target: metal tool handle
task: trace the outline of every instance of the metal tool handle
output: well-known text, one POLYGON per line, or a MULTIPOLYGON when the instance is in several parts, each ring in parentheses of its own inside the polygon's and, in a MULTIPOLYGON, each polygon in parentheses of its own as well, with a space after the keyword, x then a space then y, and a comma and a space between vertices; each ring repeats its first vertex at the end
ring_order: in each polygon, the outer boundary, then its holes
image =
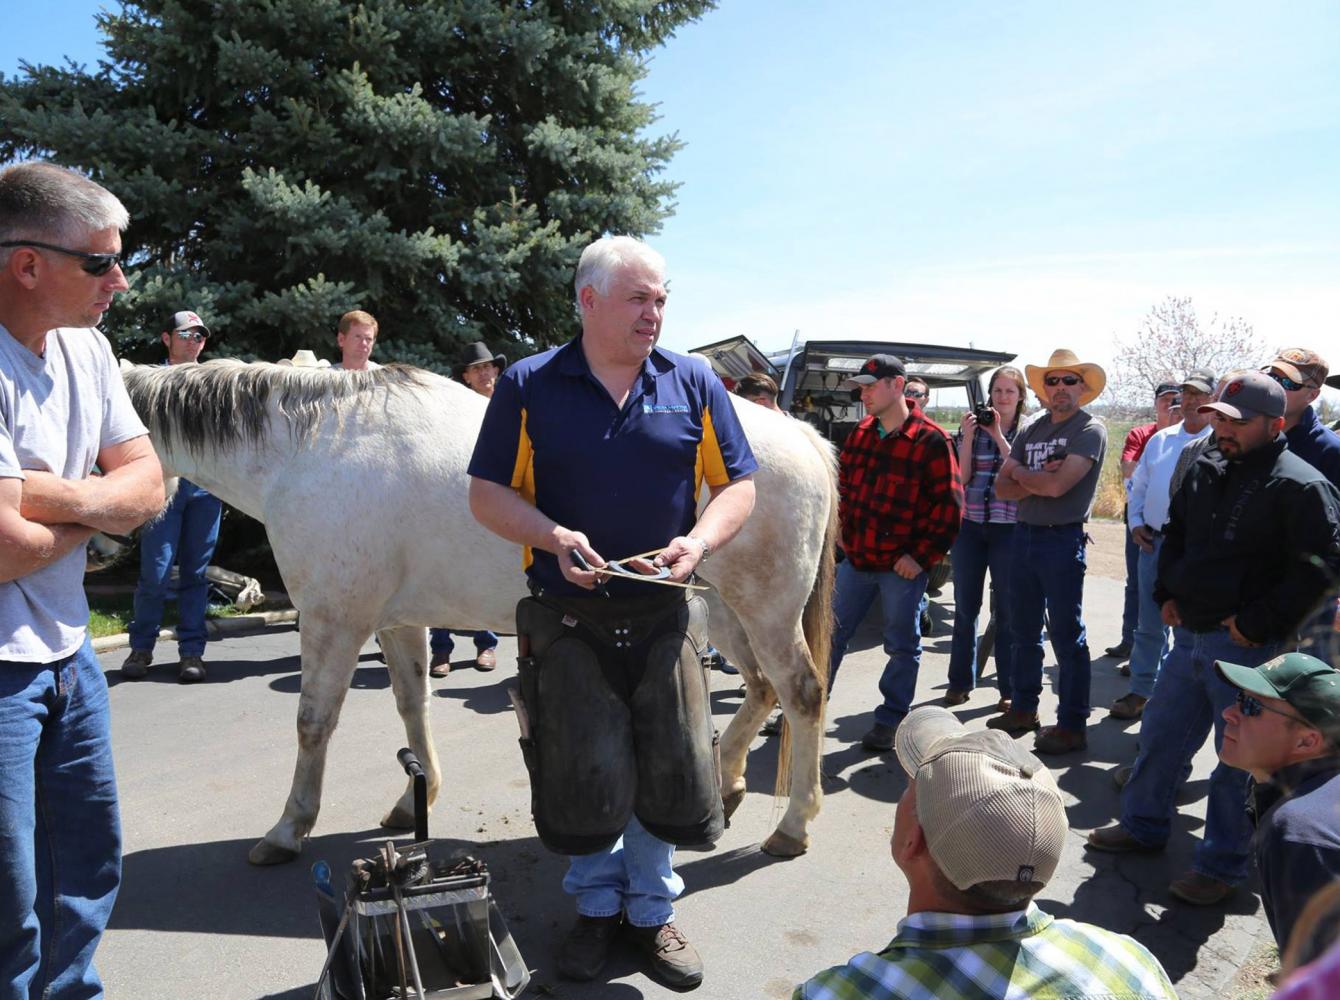
POLYGON ((428 840, 428 830, 427 819, 428 809, 426 776, 420 761, 410 748, 402 748, 396 756, 402 767, 413 782, 414 787, 415 833, 415 840, 420 842, 428 840))

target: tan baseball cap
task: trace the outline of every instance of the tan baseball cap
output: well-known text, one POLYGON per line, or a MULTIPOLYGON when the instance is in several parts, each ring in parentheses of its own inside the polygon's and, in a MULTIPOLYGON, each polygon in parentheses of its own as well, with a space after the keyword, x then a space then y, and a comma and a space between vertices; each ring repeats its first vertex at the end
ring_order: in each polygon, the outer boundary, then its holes
POLYGON ((894 743, 897 756, 908 776, 916 781, 917 814, 933 859, 952 884, 961 890, 986 882, 1048 883, 1058 865, 1068 827, 1062 795, 1047 767, 1002 731, 969 731, 945 708, 926 706, 910 712, 898 727, 894 743))
POLYGON ((1268 367, 1279 369, 1292 379, 1311 387, 1321 387, 1326 381, 1329 371, 1326 361, 1314 351, 1304 348, 1286 348, 1279 351, 1268 367))

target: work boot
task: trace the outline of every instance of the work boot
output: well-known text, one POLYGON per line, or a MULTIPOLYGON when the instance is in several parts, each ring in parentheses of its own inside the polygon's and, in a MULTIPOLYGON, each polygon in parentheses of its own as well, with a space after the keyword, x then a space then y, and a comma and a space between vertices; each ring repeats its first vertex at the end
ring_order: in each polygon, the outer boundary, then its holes
POLYGON ((497 664, 495 649, 490 648, 485 650, 479 651, 475 659, 475 665, 478 670, 487 672, 495 669, 497 664))
POLYGON ((434 652, 431 656, 429 671, 429 676, 436 678, 444 678, 450 675, 450 652, 434 652))
POLYGON ((864 749, 874 752, 885 752, 893 748, 896 726, 876 722, 866 734, 862 737, 861 744, 864 749))
POLYGON ((1124 696, 1115 700, 1110 708, 1110 717, 1120 720, 1135 720, 1141 717, 1149 698, 1131 692, 1124 696))
POLYGON ((644 928, 628 925, 628 936, 649 961, 650 969, 656 978, 673 988, 684 989, 698 986, 703 978, 703 966, 700 956, 672 921, 661 926, 644 928))
POLYGON ((780 734, 784 716, 784 714, 781 709, 777 709, 773 714, 762 726, 759 731, 759 735, 767 737, 775 736, 780 734))
POLYGON ((1117 789, 1124 789, 1129 782, 1133 771, 1133 765, 1127 765, 1116 768, 1112 773, 1112 780, 1117 789))
POLYGON ((1185 902, 1197 906, 1210 906, 1218 904, 1234 893, 1236 886, 1201 873, 1192 871, 1171 883, 1169 887, 1170 893, 1185 902))
POLYGON ((204 680, 206 675, 202 657, 198 656, 181 656, 179 663, 179 674, 178 679, 180 683, 196 683, 204 680))
POLYGON ((1155 852, 1162 850, 1162 845, 1148 845, 1138 840, 1120 822, 1107 827, 1093 830, 1087 836, 1087 845, 1097 850, 1112 853, 1155 852))
POLYGON ((922 638, 928 638, 933 637, 935 630, 935 623, 928 606, 925 610, 921 611, 919 617, 919 624, 920 634, 922 638))
POLYGON ((949 688, 944 695, 944 704, 948 707, 953 707, 961 705, 967 702, 971 691, 949 688))
POLYGON ((1075 752, 1087 749, 1087 737, 1085 731, 1066 728, 1058 725, 1046 727, 1040 731, 1035 739, 1034 752, 1038 754, 1058 755, 1075 752))
POLYGON ((558 957, 558 971, 564 978, 575 981, 590 981, 600 974, 606 962, 611 944, 622 922, 622 916, 618 914, 607 917, 592 917, 579 914, 560 950, 558 957))
POLYGON ((132 650, 127 657, 121 668, 122 677, 131 680, 137 680, 145 677, 152 662, 152 653, 147 650, 132 650))
POLYGON ((1132 650, 1132 642, 1124 641, 1116 645, 1105 649, 1104 654, 1107 657, 1122 659, 1128 658, 1132 650))
POLYGON ((1036 712, 1011 708, 1002 714, 987 720, 986 727, 999 730, 1013 736, 1021 735, 1040 728, 1040 723, 1036 712))

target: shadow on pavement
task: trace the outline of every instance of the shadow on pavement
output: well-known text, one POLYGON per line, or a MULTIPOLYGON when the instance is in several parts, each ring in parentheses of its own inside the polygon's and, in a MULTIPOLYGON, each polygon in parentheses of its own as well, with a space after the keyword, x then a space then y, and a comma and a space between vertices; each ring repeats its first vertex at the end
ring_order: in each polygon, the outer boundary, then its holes
POLYGON ((463 708, 481 715, 510 714, 514 711, 507 691, 514 678, 510 676, 501 677, 494 683, 482 686, 462 687, 452 687, 450 674, 447 678, 433 682, 437 685, 433 691, 433 697, 460 701, 463 708))

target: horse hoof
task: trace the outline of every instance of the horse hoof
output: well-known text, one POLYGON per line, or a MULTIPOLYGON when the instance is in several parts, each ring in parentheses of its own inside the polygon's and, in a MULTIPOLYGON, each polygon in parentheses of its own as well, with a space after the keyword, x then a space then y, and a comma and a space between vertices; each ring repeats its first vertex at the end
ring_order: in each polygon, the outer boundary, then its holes
POLYGON ((249 852, 248 859, 251 864, 259 866, 269 866, 291 862, 299 856, 299 851, 274 844, 262 838, 249 852))
POLYGON ((413 814, 398 805, 390 810, 380 822, 381 826, 388 829, 403 830, 411 830, 415 828, 415 820, 413 814))
POLYGON ((741 789, 729 794, 723 797, 723 809, 725 819, 729 820, 743 801, 745 796, 745 790, 741 789))
POLYGON ((770 836, 762 845, 762 850, 771 856, 786 858, 799 856, 805 853, 808 847, 808 835, 803 839, 797 839, 777 829, 770 836))

